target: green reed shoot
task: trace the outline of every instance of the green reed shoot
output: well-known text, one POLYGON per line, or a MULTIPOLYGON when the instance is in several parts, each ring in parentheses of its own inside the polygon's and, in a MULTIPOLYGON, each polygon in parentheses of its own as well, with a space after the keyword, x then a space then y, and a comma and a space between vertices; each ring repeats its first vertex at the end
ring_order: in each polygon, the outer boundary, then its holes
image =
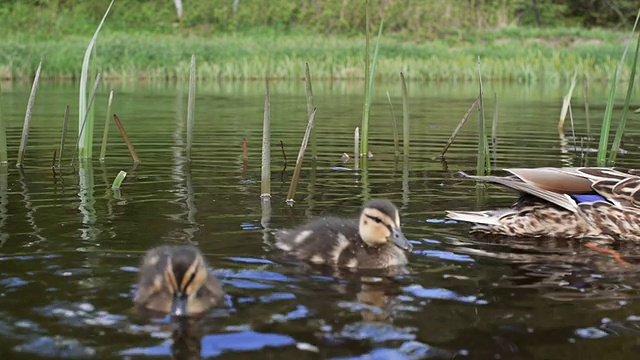
POLYGON ((407 156, 410 154, 410 136, 409 138, 410 128, 409 113, 407 88, 405 79, 404 74, 400 72, 402 92, 402 101, 403 107, 402 111, 403 115, 403 147, 404 155, 407 156))
POLYGON ((388 91, 386 92, 389 105, 390 112, 392 125, 393 134, 394 150, 396 156, 400 155, 399 146, 399 142, 397 126, 397 122, 393 108, 393 105, 390 96, 389 92, 388 91))
POLYGON ((190 67, 189 88, 188 98, 187 121, 187 161, 192 162, 191 153, 193 142, 194 113, 195 109, 195 102, 196 80, 196 63, 195 56, 196 55, 192 54, 190 67))
MULTIPOLYGON (((305 63, 305 84, 307 103, 307 114, 309 118, 311 115, 314 112, 315 108, 313 93, 310 74, 309 65, 308 63, 305 63)), ((316 150, 317 142, 317 137, 315 129, 315 125, 311 131, 311 142, 312 158, 315 159, 317 158, 317 148, 316 150)))
POLYGON ((127 174, 126 172, 121 170, 118 174, 114 180, 112 184, 112 189, 120 189, 121 186, 127 174))
POLYGON ((66 136, 68 125, 70 113, 70 108, 68 104, 65 108, 64 118, 63 123, 61 136, 60 147, 58 153, 58 168, 62 168, 62 163, 63 153, 66 136))
POLYGON ((128 148, 134 162, 136 164, 140 163, 139 159, 132 143, 128 137, 128 136, 120 119, 117 115, 118 114, 114 114, 113 116, 117 126, 123 138, 123 140, 126 144, 128 148))
POLYGON ((2 112, 2 87, 0 84, 0 166, 6 166, 8 163, 7 143, 6 132, 6 126, 2 112))
MULTIPOLYGON (((369 82, 371 79, 369 76, 369 40, 371 36, 369 26, 369 0, 365 0, 364 2, 365 12, 365 19, 364 23, 365 33, 364 66, 364 97, 362 103, 362 123, 361 125, 363 134, 362 135, 363 140, 366 140, 365 132, 369 129, 369 90, 370 92, 369 82)), ((362 153, 366 154, 367 153, 366 149, 367 145, 363 145, 362 153)))
MULTIPOLYGON (((101 75, 99 72, 96 77, 92 91, 90 97, 88 105, 84 114, 84 119, 81 123, 75 149, 72 158, 72 164, 74 163, 76 154, 79 150, 81 141, 85 132, 85 128, 88 123, 92 122, 92 119, 89 118, 93 102, 95 98, 95 95, 101 79, 101 75)), ((83 159, 83 158, 79 156, 79 159, 83 159)))
POLYGON ((583 82, 584 104, 585 108, 585 116, 587 132, 587 136, 589 139, 591 135, 590 120, 589 105, 588 96, 589 92, 588 85, 588 80, 585 76, 585 78, 583 82))
MULTIPOLYGON (((615 97, 625 59, 631 42, 630 40, 624 50, 616 71, 613 84, 611 86, 610 91, 605 110, 599 142, 597 157, 597 166, 606 166, 606 153, 608 145, 608 139, 610 132, 612 114, 615 101, 615 97)), ((634 23, 631 34, 631 38, 633 38, 640 14, 640 9, 634 23)))
POLYGON ((108 138, 109 129, 111 121, 110 121, 112 110, 112 105, 114 93, 114 90, 111 90, 109 95, 108 102, 106 117, 103 132, 102 142, 99 160, 104 163, 106 157, 106 153, 108 138))
POLYGON ((360 151, 360 131, 359 127, 356 127, 354 133, 354 166, 357 171, 359 169, 360 151))
POLYGON ((24 153, 26 149, 31 118, 36 95, 40 77, 42 66, 43 58, 41 58, 39 65, 36 72, 32 86, 31 92, 28 101, 27 106, 21 139, 18 155, 17 162, 16 166, 20 167, 23 165, 24 153))
POLYGON ((488 154, 488 147, 485 129, 484 107, 481 62, 479 55, 478 58, 478 67, 480 100, 478 104, 479 117, 478 128, 478 138, 477 161, 477 175, 481 176, 485 175, 490 167, 490 160, 488 154))
POLYGON ((314 121, 316 112, 316 109, 314 109, 309 118, 307 126, 300 148, 296 161, 295 167, 287 197, 286 202, 291 206, 295 203, 294 198, 295 194, 301 171, 304 154, 306 150, 311 132, 314 125, 314 121))
POLYGON ((471 114, 477 107, 481 97, 477 97, 474 102, 470 107, 461 120, 448 140, 440 154, 440 158, 444 158, 445 154, 455 139, 465 123, 469 118, 471 114))
POLYGON ((494 109, 493 113, 492 130, 491 137, 492 147, 492 151, 494 162, 496 161, 497 147, 497 136, 498 114, 498 101, 497 94, 498 93, 494 92, 494 109))
POLYGON ((265 103, 264 107, 263 128, 262 151, 261 176, 261 197, 271 197, 270 191, 271 179, 271 174, 270 161, 271 163, 270 150, 271 145, 270 142, 270 98, 269 81, 267 78, 266 82, 265 103))
MULTIPOLYGON (((611 164, 615 163, 616 158, 621 145, 623 135, 629 110, 630 99, 632 95, 633 88, 635 81, 636 69, 640 47, 640 36, 639 34, 636 46, 635 54, 633 60, 633 64, 631 70, 627 92, 620 121, 618 125, 614 139, 609 156, 609 161, 611 164)), ((640 10, 638 15, 640 18, 640 10)))
POLYGON ((366 156, 368 153, 368 142, 370 114, 375 80, 375 72, 382 29, 384 23, 384 19, 382 19, 380 24, 373 56, 370 72, 364 75, 369 78, 368 83, 364 86, 368 86, 368 90, 366 91, 365 110, 363 115, 362 130, 362 138, 360 143, 361 151, 360 150, 362 156, 366 156))
POLYGON ((93 132, 94 124, 93 117, 90 117, 90 121, 86 125, 86 131, 83 131, 89 110, 87 103, 87 86, 89 79, 89 65, 91 54, 97 39, 99 33, 114 2, 114 0, 112 0, 86 49, 82 65, 80 81, 79 98, 79 132, 78 153, 79 159, 90 159, 92 155, 93 139, 93 132))
POLYGON ((571 101, 573 92, 577 83, 577 72, 575 72, 573 76, 569 90, 563 99, 563 102, 560 115, 559 121, 557 127, 558 132, 561 133, 563 132, 563 128, 566 117, 571 101))

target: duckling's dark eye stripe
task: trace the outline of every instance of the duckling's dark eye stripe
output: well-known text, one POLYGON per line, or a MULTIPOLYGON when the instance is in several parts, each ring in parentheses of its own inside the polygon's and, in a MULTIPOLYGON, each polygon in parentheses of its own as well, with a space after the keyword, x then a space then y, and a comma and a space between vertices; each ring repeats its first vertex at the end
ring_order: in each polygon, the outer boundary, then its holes
POLYGON ((189 279, 184 286, 183 291, 187 289, 192 282, 194 281, 198 268, 197 266, 196 266, 190 276, 189 279))
POLYGON ((391 225, 385 224, 383 222, 381 218, 369 215, 370 214, 365 214, 365 216, 371 219, 377 223, 382 224, 388 228, 390 232, 393 232, 393 228, 391 225))
POLYGON ((366 214, 364 215, 377 223, 382 223, 382 222, 381 218, 369 215, 370 214, 366 214))

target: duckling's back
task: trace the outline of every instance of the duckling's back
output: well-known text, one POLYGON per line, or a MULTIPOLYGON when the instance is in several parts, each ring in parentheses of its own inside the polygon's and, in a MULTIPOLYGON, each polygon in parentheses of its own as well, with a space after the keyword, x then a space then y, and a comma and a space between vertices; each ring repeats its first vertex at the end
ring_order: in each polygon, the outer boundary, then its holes
POLYGON ((281 230, 277 231, 275 235, 276 240, 275 246, 280 249, 299 259, 320 265, 324 265, 353 268, 381 268, 404 265, 408 262, 405 254, 398 248, 394 246, 370 247, 361 238, 358 231, 358 224, 357 220, 334 218, 321 218, 295 229, 281 230))

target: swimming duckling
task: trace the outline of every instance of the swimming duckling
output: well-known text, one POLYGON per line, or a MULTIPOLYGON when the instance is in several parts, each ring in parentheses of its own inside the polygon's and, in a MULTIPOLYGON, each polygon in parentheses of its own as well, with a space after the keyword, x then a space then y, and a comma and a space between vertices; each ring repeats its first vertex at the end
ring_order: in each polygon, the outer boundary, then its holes
POLYGON ((199 250, 192 246, 159 246, 148 251, 144 258, 140 269, 138 286, 134 302, 141 308, 164 313, 171 313, 177 316, 197 315, 222 302, 224 294, 221 286, 216 277, 208 272, 207 265, 199 250))
POLYGON ((295 229, 277 231, 275 235, 275 246, 299 259, 316 264, 353 268, 371 269, 405 265, 408 261, 404 251, 411 251, 412 246, 401 231, 399 214, 398 209, 388 200, 371 200, 363 209, 359 219, 321 218, 295 229))

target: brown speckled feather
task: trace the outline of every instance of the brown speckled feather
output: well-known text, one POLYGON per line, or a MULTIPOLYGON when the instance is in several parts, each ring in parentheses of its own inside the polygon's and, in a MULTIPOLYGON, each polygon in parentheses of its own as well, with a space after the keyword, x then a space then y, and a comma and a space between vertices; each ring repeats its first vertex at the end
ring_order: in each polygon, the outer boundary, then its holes
POLYGON ((492 211, 449 211, 447 216, 453 219, 475 223, 474 231, 513 236, 543 236, 573 238, 588 237, 640 241, 640 174, 638 170, 628 170, 613 168, 534 168, 532 169, 505 169, 514 175, 504 177, 490 176, 466 176, 474 179, 495 183, 520 192, 522 196, 511 208, 492 211), (599 195, 603 198, 579 201, 571 195, 599 195))

